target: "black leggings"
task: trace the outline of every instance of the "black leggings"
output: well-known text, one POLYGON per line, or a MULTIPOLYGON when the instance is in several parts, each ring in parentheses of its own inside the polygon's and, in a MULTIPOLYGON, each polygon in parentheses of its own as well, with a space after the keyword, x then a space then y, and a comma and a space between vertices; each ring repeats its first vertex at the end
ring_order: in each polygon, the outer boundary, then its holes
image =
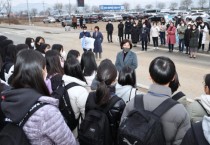
POLYGON ((158 37, 152 37, 153 41, 153 43, 154 47, 158 47, 158 37))

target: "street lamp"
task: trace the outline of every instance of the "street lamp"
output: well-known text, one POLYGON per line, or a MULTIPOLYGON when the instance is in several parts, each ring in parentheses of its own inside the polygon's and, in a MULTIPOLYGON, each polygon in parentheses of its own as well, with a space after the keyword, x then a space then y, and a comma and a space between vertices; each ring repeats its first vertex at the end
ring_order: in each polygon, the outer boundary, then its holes
POLYGON ((27 4, 27 8, 28 14, 29 25, 31 25, 31 20, 30 16, 29 5, 28 0, 26 0, 27 4))

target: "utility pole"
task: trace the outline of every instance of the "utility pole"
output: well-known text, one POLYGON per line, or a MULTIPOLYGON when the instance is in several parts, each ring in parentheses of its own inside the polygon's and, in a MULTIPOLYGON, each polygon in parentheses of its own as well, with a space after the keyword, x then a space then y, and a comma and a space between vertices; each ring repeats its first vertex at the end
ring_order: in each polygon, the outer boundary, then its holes
POLYGON ((29 25, 31 25, 31 20, 30 16, 29 5, 28 0, 26 0, 27 4, 27 9, 28 15, 29 25))
POLYGON ((45 15, 45 4, 43 0, 43 7, 44 17, 45 15))

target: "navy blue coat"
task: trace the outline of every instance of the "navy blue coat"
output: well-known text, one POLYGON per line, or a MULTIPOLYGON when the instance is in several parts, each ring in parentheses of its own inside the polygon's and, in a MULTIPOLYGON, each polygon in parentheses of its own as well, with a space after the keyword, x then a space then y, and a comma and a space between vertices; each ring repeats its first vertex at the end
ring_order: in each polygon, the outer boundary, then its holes
POLYGON ((84 36, 87 37, 91 37, 91 36, 90 32, 81 32, 79 38, 80 39, 84 37, 84 36))
POLYGON ((143 28, 142 26, 142 29, 140 31, 140 40, 143 41, 148 41, 148 34, 150 33, 148 28, 147 27, 143 28))
POLYGON ((98 32, 98 34, 96 37, 96 32, 93 33, 93 38, 95 39, 94 46, 94 50, 92 50, 96 53, 101 53, 102 52, 102 48, 103 36, 101 32, 98 32))

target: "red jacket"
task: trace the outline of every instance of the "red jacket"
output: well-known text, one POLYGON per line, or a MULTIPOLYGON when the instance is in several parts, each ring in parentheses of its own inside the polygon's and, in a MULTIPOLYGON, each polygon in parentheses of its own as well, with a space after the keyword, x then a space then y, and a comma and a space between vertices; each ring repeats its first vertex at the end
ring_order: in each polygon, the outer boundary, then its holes
POLYGON ((167 43, 169 44, 170 41, 170 44, 175 44, 176 42, 176 27, 171 28, 170 26, 167 30, 167 43))

